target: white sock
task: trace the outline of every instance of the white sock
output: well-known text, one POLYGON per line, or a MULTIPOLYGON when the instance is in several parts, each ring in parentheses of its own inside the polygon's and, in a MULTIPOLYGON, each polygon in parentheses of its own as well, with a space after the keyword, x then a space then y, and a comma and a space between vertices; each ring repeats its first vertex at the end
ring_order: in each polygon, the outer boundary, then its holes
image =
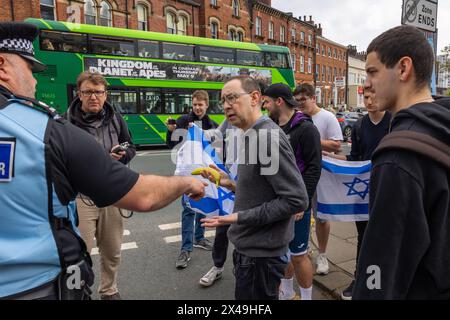
POLYGON ((309 288, 302 288, 300 285, 299 287, 301 296, 301 300, 312 300, 312 286, 309 288))
POLYGON ((294 294, 293 283, 293 278, 288 279, 282 278, 281 281, 281 290, 284 294, 286 296, 291 296, 294 294))

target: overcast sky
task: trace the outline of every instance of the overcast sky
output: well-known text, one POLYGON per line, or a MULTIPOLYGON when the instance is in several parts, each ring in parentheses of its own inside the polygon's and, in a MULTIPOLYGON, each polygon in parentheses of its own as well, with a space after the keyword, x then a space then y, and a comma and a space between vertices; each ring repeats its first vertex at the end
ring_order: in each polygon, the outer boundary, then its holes
MULTIPOLYGON (((357 46, 358 51, 365 51, 371 40, 384 31, 390 28, 401 24, 402 4, 402 0, 272 0, 272 7, 285 12, 292 12, 295 17, 307 15, 312 15, 315 23, 321 23, 323 30, 323 36, 346 46, 352 44, 357 46)), ((450 44, 450 0, 439 0, 437 26, 439 30, 438 37, 438 54, 441 54, 441 49, 450 44)))

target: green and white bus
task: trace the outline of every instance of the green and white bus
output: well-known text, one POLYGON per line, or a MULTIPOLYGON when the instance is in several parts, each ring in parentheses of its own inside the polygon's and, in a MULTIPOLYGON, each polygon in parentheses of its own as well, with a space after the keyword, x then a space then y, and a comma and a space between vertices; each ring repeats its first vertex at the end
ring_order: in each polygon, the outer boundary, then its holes
POLYGON ((268 85, 281 82, 294 87, 294 75, 292 70, 288 48, 283 47, 151 32, 35 19, 25 20, 38 26, 40 33, 34 44, 36 57, 48 66, 47 70, 35 75, 38 81, 36 97, 63 113, 67 108, 76 93, 76 79, 79 73, 86 70, 98 72, 105 76, 109 84, 109 94, 108 99, 123 115, 128 124, 134 143, 138 145, 165 144, 166 130, 165 123, 168 117, 176 118, 191 109, 191 95, 195 90, 202 89, 208 91, 210 98, 209 112, 213 120, 219 123, 224 119, 223 112, 219 107, 220 91, 226 79, 241 74, 247 74, 268 85))

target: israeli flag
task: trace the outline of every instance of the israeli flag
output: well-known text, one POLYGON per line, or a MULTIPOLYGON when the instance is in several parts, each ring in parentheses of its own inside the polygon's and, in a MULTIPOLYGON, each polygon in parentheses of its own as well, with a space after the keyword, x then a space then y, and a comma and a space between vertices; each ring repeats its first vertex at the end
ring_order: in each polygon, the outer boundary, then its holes
POLYGON ((345 161, 323 156, 322 163, 322 173, 317 188, 317 217, 324 220, 345 222, 352 221, 367 221, 369 218, 369 190, 371 163, 370 161, 345 161))
MULTIPOLYGON (((195 124, 188 129, 188 133, 183 144, 178 151, 177 156, 177 161, 175 175, 184 176, 191 176, 191 173, 194 169, 202 167, 209 167, 210 164, 214 164, 220 169, 225 172, 234 180, 236 180, 237 168, 237 164, 233 164, 230 168, 226 167, 219 158, 216 151, 205 137, 204 132, 195 124)), ((234 203, 235 197, 232 191, 222 187, 218 187, 210 181, 199 176, 192 176, 208 183, 208 185, 205 189, 205 195, 201 200, 197 201, 191 199, 185 195, 185 199, 190 205, 193 210, 204 215, 227 215, 233 213, 234 203)))

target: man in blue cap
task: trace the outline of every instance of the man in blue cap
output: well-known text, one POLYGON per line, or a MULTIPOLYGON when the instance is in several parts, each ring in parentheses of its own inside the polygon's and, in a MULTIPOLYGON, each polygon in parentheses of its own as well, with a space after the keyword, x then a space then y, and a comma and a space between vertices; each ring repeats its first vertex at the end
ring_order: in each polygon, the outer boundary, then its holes
POLYGON ((23 23, 0 23, 0 222, 0 299, 88 299, 93 281, 92 262, 76 227, 77 215, 74 200, 78 192, 89 196, 98 208, 111 205, 135 211, 154 211, 166 206, 184 193, 197 200, 204 195, 204 184, 195 178, 187 177, 164 177, 139 175, 113 159, 101 148, 92 136, 61 118, 53 109, 34 99, 36 81, 31 72, 44 70, 45 66, 34 58, 32 43, 38 32, 34 25, 23 23))

